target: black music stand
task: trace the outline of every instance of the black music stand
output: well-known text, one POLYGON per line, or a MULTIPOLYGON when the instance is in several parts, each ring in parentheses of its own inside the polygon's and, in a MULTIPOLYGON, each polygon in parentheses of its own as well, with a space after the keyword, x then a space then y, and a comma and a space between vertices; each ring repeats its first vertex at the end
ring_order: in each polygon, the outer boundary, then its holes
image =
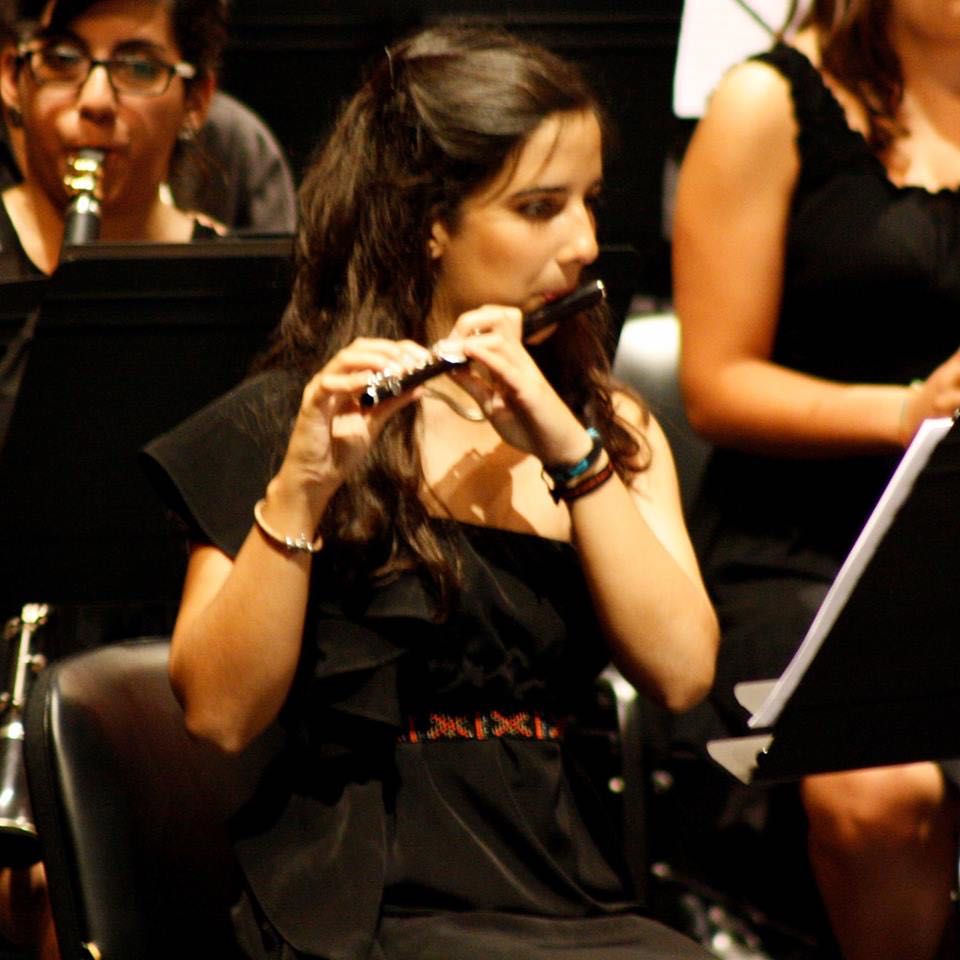
POLYGON ((836 580, 801 647, 775 687, 760 698, 750 722, 757 735, 711 742, 710 755, 746 782, 771 782, 796 779, 814 773, 960 756, 960 440, 960 424, 929 420, 908 451, 836 580))
POLYGON ((187 244, 98 244, 69 250, 47 286, 5 444, 0 454, 0 609, 17 609, 28 600, 58 604, 175 602, 182 582, 183 559, 157 499, 136 461, 141 446, 238 382, 279 319, 289 295, 291 238, 265 239, 228 239, 187 244))
POLYGON ((3 349, 18 333, 26 317, 38 307, 45 289, 49 282, 46 277, 23 273, 18 259, 0 254, 0 316, 0 357, 3 357, 3 349))
MULTIPOLYGON (((191 244, 94 244, 70 249, 45 288, 37 327, 6 442, 0 454, 0 610, 36 600, 57 604, 169 602, 179 597, 184 560, 156 497, 135 459, 141 446, 237 383, 279 319, 289 295, 291 239, 227 239, 191 244)), ((604 247, 595 270, 607 283, 616 341, 637 276, 638 258, 633 247, 604 247)))

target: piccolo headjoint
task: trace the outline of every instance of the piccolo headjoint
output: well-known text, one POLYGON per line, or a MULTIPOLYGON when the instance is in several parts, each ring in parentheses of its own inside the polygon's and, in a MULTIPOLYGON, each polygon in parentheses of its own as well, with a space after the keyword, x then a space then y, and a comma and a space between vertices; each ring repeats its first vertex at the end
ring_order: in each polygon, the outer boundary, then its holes
MULTIPOLYGON (((469 361, 454 341, 441 341, 432 348, 432 357, 417 367, 400 373, 389 369, 371 376, 365 389, 358 399, 362 407, 372 407, 453 368, 466 365, 469 361)), ((561 298, 552 301, 525 315, 523 322, 523 336, 524 342, 547 327, 565 320, 597 305, 605 298, 605 288, 602 281, 594 280, 586 283, 561 298)))

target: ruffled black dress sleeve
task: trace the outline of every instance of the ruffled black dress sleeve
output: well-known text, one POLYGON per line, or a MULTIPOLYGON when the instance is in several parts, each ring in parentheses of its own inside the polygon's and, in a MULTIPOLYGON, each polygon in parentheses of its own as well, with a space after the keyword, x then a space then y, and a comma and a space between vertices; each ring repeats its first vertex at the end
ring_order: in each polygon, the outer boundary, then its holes
POLYGON ((141 463, 166 504, 186 526, 192 539, 213 544, 230 556, 235 556, 251 527, 253 506, 262 496, 282 457, 282 438, 286 432, 294 384, 291 377, 276 370, 250 379, 205 407, 166 434, 154 439, 143 451, 141 463))

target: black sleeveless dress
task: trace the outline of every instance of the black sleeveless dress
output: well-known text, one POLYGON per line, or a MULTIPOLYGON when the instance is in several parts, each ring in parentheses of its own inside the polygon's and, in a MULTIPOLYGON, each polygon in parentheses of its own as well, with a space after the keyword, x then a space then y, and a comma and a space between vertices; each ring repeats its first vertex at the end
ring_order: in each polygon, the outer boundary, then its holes
MULTIPOLYGON (((463 586, 447 618, 438 621, 435 604, 420 577, 412 572, 372 589, 346 594, 323 552, 315 558, 300 670, 281 718, 287 746, 236 826, 237 850, 249 886, 238 912, 238 936, 250 956, 357 958, 568 958, 572 960, 706 957, 696 945, 639 915, 624 878, 616 827, 563 734, 566 722, 590 692, 607 656, 573 547, 530 535, 440 520, 437 528, 462 559, 463 586)), ((248 382, 148 447, 150 471, 193 533, 234 555, 251 527, 252 509, 276 466, 276 434, 265 411, 290 382, 271 373, 248 382)))
MULTIPOLYGON (((779 71, 790 84, 797 123, 800 169, 788 226, 782 305, 773 352, 773 361, 815 376, 852 382, 905 384, 926 376, 960 346, 960 192, 895 186, 861 135, 848 126, 843 110, 812 64, 799 51, 781 44, 756 59, 779 71)), ((895 467, 900 456, 853 456, 817 459, 787 459, 719 449, 712 456, 691 525, 703 570, 721 618, 723 638, 713 702, 722 714, 724 729, 713 733, 744 733, 747 714, 735 703, 732 692, 735 682, 778 677, 800 642, 829 585, 895 467)))

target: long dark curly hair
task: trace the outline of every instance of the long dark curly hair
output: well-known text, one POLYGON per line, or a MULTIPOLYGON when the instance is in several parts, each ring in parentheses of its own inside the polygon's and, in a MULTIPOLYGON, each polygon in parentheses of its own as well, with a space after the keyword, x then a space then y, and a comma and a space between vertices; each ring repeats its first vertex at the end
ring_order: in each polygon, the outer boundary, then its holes
MULTIPOLYGON (((300 217, 293 296, 264 364, 296 370, 301 384, 354 337, 369 336, 428 342, 427 322, 435 286, 435 267, 427 253, 431 227, 438 220, 455 229, 462 202, 513 163, 530 136, 549 115, 574 111, 603 112, 578 69, 545 50, 500 31, 446 25, 426 30, 393 45, 343 110, 327 142, 306 173, 300 191, 300 217)), ((459 579, 459 567, 441 526, 430 519, 420 498, 422 475, 416 432, 418 409, 411 405, 390 419, 364 465, 341 487, 325 514, 322 532, 344 575, 368 583, 414 565, 426 570, 444 607, 459 579)), ((583 421, 597 426, 618 469, 627 476, 641 442, 614 417, 610 392, 606 315, 596 311, 565 324, 539 351, 538 360, 560 394, 583 421)))

